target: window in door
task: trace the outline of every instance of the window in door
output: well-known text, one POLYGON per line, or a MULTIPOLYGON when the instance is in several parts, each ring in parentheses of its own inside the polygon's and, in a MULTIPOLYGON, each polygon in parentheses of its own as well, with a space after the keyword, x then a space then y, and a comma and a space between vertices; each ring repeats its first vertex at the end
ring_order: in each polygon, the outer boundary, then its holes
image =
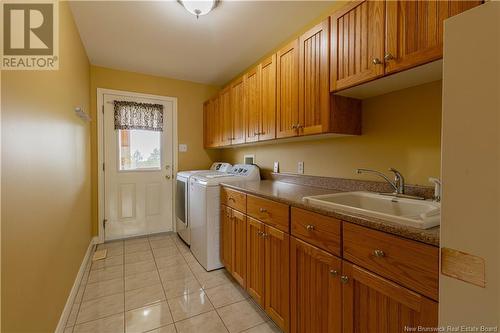
POLYGON ((119 156, 119 170, 122 171, 147 170, 161 170, 161 132, 157 131, 139 130, 118 130, 119 156))

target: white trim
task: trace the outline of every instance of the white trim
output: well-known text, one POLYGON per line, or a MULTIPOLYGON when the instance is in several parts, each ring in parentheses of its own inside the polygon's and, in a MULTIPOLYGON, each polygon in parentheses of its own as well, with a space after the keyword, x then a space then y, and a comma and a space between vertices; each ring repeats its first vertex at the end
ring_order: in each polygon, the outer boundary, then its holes
MULTIPOLYGON (((103 115, 102 111, 104 103, 104 94, 119 95, 123 95, 129 97, 133 97, 155 99, 173 103, 173 113, 172 118, 173 122, 172 159, 172 179, 173 181, 178 169, 178 148, 177 125, 177 97, 172 97, 139 93, 126 91, 100 88, 97 88, 97 133, 98 155, 98 239, 98 243, 104 243, 104 235, 102 222, 104 219, 104 173, 102 166, 104 161, 103 142, 103 136, 104 132, 103 123, 103 115)), ((173 182, 172 191, 172 231, 176 230, 175 229, 175 182, 173 182)))
POLYGON ((85 272, 86 266, 90 259, 93 252, 94 245, 97 244, 98 239, 97 237, 93 237, 90 242, 85 255, 83 259, 71 290, 66 302, 65 306, 60 317, 60 319, 56 328, 55 333, 64 333, 65 325, 70 314, 72 306, 76 297, 82 279, 85 272))

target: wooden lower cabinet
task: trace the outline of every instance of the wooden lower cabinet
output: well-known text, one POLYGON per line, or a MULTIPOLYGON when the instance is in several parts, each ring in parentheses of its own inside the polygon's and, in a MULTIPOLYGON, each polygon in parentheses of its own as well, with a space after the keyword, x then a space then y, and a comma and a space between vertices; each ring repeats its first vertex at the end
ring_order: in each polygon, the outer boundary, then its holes
POLYGON ((341 259, 314 246, 308 244, 294 237, 291 237, 290 246, 290 296, 291 312, 290 327, 292 333, 312 332, 337 333, 341 332, 342 293, 340 280, 341 272, 341 259))
POLYGON ((247 240, 247 276, 246 285, 247 291, 255 300, 260 305, 264 308, 264 279, 265 257, 265 240, 262 236, 265 231, 265 227, 263 223, 250 217, 247 217, 247 234, 246 232, 247 240))
POLYGON ((436 327, 438 323, 438 303, 348 262, 344 261, 342 275, 343 284, 342 288, 343 294, 343 333, 358 333, 375 332, 398 333, 407 331, 404 327, 436 327))
POLYGON ((221 236, 220 240, 221 246, 220 245, 221 256, 221 260, 227 270, 230 272, 232 271, 233 252, 232 247, 233 240, 232 233, 232 221, 231 208, 225 205, 221 205, 220 219, 221 225, 221 236))
POLYGON ((288 332, 289 328, 289 241, 290 237, 289 234, 274 228, 266 225, 264 234, 265 242, 265 309, 268 314, 283 331, 288 332))
POLYGON ((232 255, 233 259, 232 266, 232 275, 238 282, 242 287, 245 287, 246 275, 246 230, 247 227, 246 216, 242 213, 232 209, 232 222, 233 226, 232 231, 232 251, 233 251, 232 255))

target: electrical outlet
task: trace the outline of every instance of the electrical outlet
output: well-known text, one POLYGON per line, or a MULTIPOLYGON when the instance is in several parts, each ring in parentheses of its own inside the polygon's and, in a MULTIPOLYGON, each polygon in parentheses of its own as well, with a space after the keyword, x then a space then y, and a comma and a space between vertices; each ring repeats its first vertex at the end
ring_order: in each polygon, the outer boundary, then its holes
POLYGON ((304 174, 304 163, 303 161, 299 161, 297 165, 297 173, 300 174, 304 174))
POLYGON ((279 171, 279 162, 277 161, 274 162, 273 172, 278 173, 279 171))

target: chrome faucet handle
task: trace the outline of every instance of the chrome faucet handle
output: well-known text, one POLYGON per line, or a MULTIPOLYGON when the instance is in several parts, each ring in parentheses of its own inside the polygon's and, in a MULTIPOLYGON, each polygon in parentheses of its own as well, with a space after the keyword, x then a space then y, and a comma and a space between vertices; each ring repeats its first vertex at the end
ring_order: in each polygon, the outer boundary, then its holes
POLYGON ((393 168, 389 168, 389 171, 393 172, 395 176, 395 184, 397 188, 397 193, 400 194, 404 194, 404 192, 405 180, 403 176, 397 169, 393 168))

